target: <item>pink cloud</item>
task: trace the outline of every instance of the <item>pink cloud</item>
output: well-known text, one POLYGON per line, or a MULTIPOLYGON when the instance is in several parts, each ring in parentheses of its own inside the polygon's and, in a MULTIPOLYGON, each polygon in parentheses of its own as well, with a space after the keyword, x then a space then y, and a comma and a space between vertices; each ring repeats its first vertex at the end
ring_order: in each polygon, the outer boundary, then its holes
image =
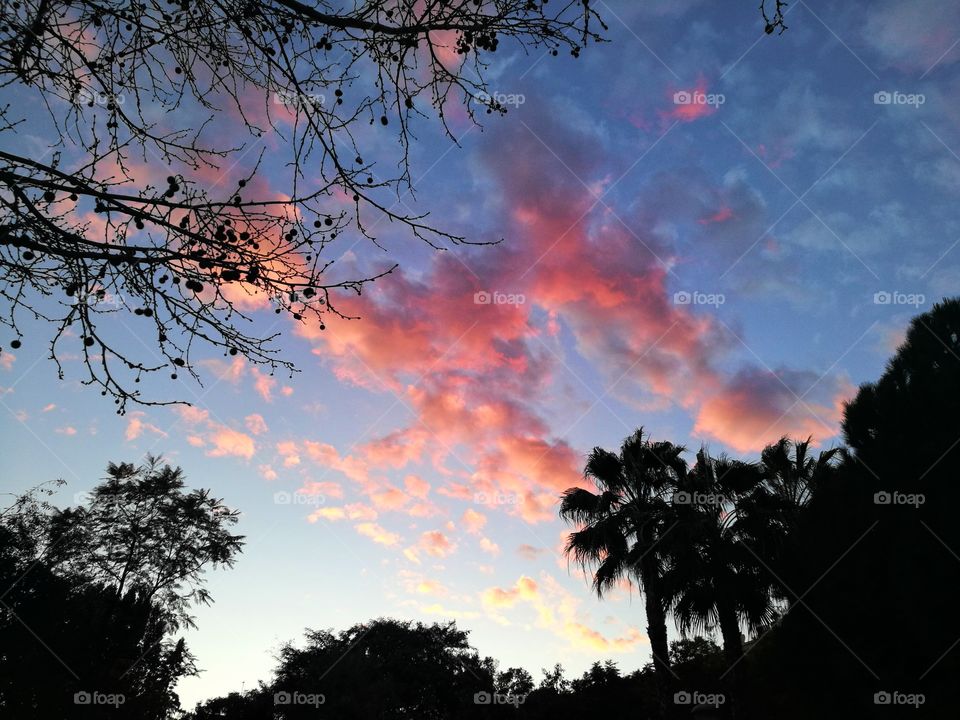
POLYGON ((254 386, 256 391, 265 402, 271 402, 273 391, 277 384, 276 379, 269 374, 262 371, 254 367, 250 370, 254 378, 254 386))
POLYGON ((144 420, 146 414, 141 411, 133 411, 128 414, 127 426, 125 430, 125 440, 132 441, 140 437, 144 431, 148 431, 162 437, 167 437, 167 433, 154 425, 144 420))
POLYGON ((253 438, 249 435, 212 419, 208 411, 192 406, 176 406, 175 411, 184 423, 194 428, 195 432, 189 434, 187 440, 192 446, 209 448, 206 453, 209 457, 239 457, 247 459, 252 458, 256 451, 256 446, 253 438))
POLYGON ((697 223, 704 225, 716 223, 721 223, 733 217, 733 213, 732 209, 726 206, 723 206, 714 213, 708 216, 699 219, 697 223))
POLYGON ((487 519, 483 514, 472 509, 468 508, 464 513, 461 520, 461 524, 466 532, 473 534, 478 534, 482 528, 486 525, 487 519))
POLYGON ((663 118, 683 122, 691 122, 710 115, 716 112, 719 104, 716 100, 719 96, 715 93, 708 93, 705 79, 701 77, 694 88, 669 88, 668 97, 672 105, 669 109, 660 112, 663 118))
POLYGON ((784 370, 772 371, 749 368, 738 373, 701 406, 695 422, 694 433, 716 439, 741 452, 756 451, 783 435, 801 438, 812 436, 817 441, 823 441, 835 436, 841 418, 843 400, 851 398, 854 390, 849 383, 834 379, 820 379, 815 373, 784 370))
MULTIPOLYGON (((502 152, 484 159, 484 170, 501 190, 500 201, 515 241, 474 253, 435 255, 427 269, 415 275, 396 272, 377 286, 377 292, 342 299, 340 309, 361 321, 330 320, 324 332, 310 322, 294 328, 341 381, 397 398, 412 414, 410 421, 345 453, 320 441, 292 440, 280 451, 284 465, 295 466, 306 456, 326 469, 345 474, 380 511, 427 512, 410 498, 423 498, 430 485, 408 473, 401 490, 381 475, 427 463, 439 478, 432 490, 439 496, 469 501, 477 493, 500 494, 518 499, 495 507, 534 523, 555 518, 558 492, 582 482, 583 451, 557 436, 543 398, 565 373, 557 343, 561 327, 573 337, 576 349, 618 393, 645 407, 678 407, 696 416, 698 433, 742 448, 770 422, 770 434, 757 442, 770 442, 782 428, 826 438, 831 429, 793 409, 779 425, 775 420, 790 404, 754 367, 743 371, 751 380, 731 380, 718 369, 739 344, 713 316, 673 303, 670 268, 679 258, 652 229, 665 217, 659 203, 622 213, 622 218, 595 206, 595 197, 567 173, 558 171, 556 158, 522 128, 513 127, 497 135, 502 152), (522 295, 525 302, 476 304, 474 297, 480 291, 522 295), (747 423, 731 423, 736 411, 753 404, 747 423)), ((722 185, 711 196, 719 200, 705 216, 702 202, 689 219, 718 223, 740 218, 740 206, 726 204, 722 185)), ((569 161, 574 172, 602 189, 597 153, 572 151, 569 161)), ((588 147, 584 137, 550 125, 541 138, 553 147, 588 147)), ((831 398, 817 400, 815 411, 834 431, 838 417, 831 398)), ((703 80, 695 89, 706 92, 703 80)))
POLYGON ((480 538, 479 546, 482 551, 494 556, 499 555, 500 551, 499 545, 487 537, 480 538))
POLYGON ((234 456, 249 459, 255 454, 255 444, 253 438, 242 432, 223 426, 219 426, 211 432, 207 440, 213 447, 206 453, 212 457, 234 456))
POLYGON ((540 548, 527 544, 521 544, 517 549, 517 554, 527 560, 535 560, 546 551, 544 548, 540 548))
POLYGON ((418 543, 418 547, 432 557, 441 558, 446 557, 455 551, 456 546, 446 535, 439 531, 429 531, 422 534, 418 543))
POLYGON ((258 414, 252 414, 245 417, 245 425, 250 432, 255 435, 260 435, 266 433, 268 430, 267 424, 262 416, 258 414))

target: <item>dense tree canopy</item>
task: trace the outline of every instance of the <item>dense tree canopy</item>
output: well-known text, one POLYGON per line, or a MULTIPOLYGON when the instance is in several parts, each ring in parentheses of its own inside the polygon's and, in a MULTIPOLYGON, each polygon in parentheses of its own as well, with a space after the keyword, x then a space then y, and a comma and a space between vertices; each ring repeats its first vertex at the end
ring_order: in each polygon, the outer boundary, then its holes
POLYGON ((183 639, 174 637, 192 604, 211 601, 202 581, 205 570, 218 565, 230 566, 241 547, 241 538, 226 531, 237 515, 203 490, 183 491, 182 473, 152 458, 145 466, 109 465, 109 478, 94 489, 86 505, 60 511, 44 499, 45 486, 18 498, 0 514, 0 713, 3 717, 74 718, 128 717, 146 720, 163 720, 180 705, 174 688, 178 679, 197 671, 183 639))

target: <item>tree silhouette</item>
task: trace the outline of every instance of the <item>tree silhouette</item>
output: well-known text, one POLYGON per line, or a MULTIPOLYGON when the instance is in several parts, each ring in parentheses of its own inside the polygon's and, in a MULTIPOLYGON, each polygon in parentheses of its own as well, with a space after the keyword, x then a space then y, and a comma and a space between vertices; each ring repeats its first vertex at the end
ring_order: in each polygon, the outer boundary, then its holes
MULTIPOLYGON (((425 625, 379 618, 338 633, 327 631, 307 631, 305 647, 286 645, 281 649, 274 680, 256 691, 232 700, 232 704, 245 704, 248 708, 234 717, 271 717, 283 720, 302 718, 335 718, 339 720, 393 718, 401 720, 486 717, 495 687, 493 660, 480 658, 467 641, 467 633, 458 629, 454 623, 425 625), (242 714, 253 707, 268 708, 262 715, 242 714)), ((188 717, 192 720, 203 720, 216 717, 227 701, 220 699, 202 704, 188 717)), ((529 676, 514 671, 507 680, 528 688, 529 676)))
POLYGON ((671 675, 666 624, 666 597, 663 579, 665 547, 661 542, 671 528, 667 521, 667 497, 681 477, 686 474, 686 463, 680 456, 685 449, 668 442, 651 442, 640 429, 624 441, 619 455, 595 447, 585 466, 585 475, 596 483, 599 494, 580 488, 572 488, 564 492, 559 512, 562 518, 583 527, 569 535, 565 553, 583 566, 594 566, 593 587, 599 596, 625 578, 635 579, 644 596, 648 633, 654 663, 660 683, 661 715, 665 715, 671 675))
POLYGON ((228 508, 206 490, 184 491, 183 470, 162 464, 161 458, 149 456, 140 467, 125 463, 108 465, 108 477, 90 493, 87 505, 57 514, 52 520, 51 530, 55 537, 71 536, 71 553, 63 558, 63 571, 77 573, 113 588, 118 598, 133 590, 149 602, 157 601, 171 623, 191 623, 187 608, 194 604, 209 604, 211 598, 203 583, 203 573, 206 568, 231 567, 243 546, 243 536, 230 534, 228 528, 237 522, 239 512, 228 508))
POLYGON ((834 717, 863 717, 876 714, 875 693, 895 691, 925 694, 924 706, 910 712, 914 717, 948 718, 955 706, 955 678, 960 669, 960 655, 952 644, 960 634, 952 588, 960 584, 960 533, 955 516, 960 494, 956 473, 960 453, 960 301, 950 298, 912 320, 906 338, 877 382, 864 384, 844 411, 843 431, 849 448, 833 479, 821 485, 800 515, 799 540, 787 586, 793 606, 780 624, 751 651, 751 689, 768 714, 789 719, 824 713, 834 717), (839 683, 822 683, 824 677, 843 678, 839 683))
POLYGON ((503 40, 556 56, 561 50, 577 56, 604 25, 589 2, 534 0, 364 0, 347 8, 336 2, 205 0, 169 4, 86 0, 66 6, 44 0, 6 3, 0 30, 0 83, 16 92, 16 101, 0 107, 0 131, 7 140, 0 156, 0 292, 8 307, 0 321, 14 332, 10 347, 21 346, 23 317, 51 323, 50 355, 82 354, 87 381, 115 398, 121 412, 128 400, 157 405, 168 401, 145 398, 134 384, 150 372, 197 372, 191 353, 195 344, 212 346, 272 368, 294 368, 277 356, 268 336, 246 327, 245 295, 260 297, 296 321, 336 314, 338 292, 360 290, 393 268, 367 274, 338 274, 325 248, 347 232, 376 242, 378 223, 398 224, 431 245, 467 241, 398 206, 403 192, 412 189, 409 158, 413 121, 434 114, 453 140, 446 118, 455 104, 469 115, 507 112, 486 86, 487 63, 503 40), (269 131, 278 133, 289 155, 287 187, 272 190, 261 178, 263 152, 241 171, 238 166, 255 141, 269 131), (134 314, 143 345, 119 342, 102 320, 115 312, 134 314), (26 127, 50 129, 52 151, 43 157, 13 150, 26 127), (382 169, 368 159, 385 134, 399 142, 398 170, 382 169), (246 131, 223 139, 224 113, 230 113, 246 131), (134 161, 147 163, 150 177, 138 176, 134 161), (204 170, 220 175, 217 183, 205 183, 204 170))
POLYGON ((714 458, 701 448, 694 467, 682 478, 670 510, 677 526, 669 547, 670 560, 665 580, 671 610, 681 632, 708 632, 719 629, 723 639, 723 649, 735 696, 741 695, 743 644, 741 628, 744 624, 753 631, 764 627, 775 618, 769 578, 754 554, 741 540, 738 525, 737 501, 762 483, 763 475, 759 466, 723 457, 714 458))
POLYGON ((779 441, 764 448, 760 457, 760 468, 764 478, 751 491, 740 496, 736 503, 738 539, 745 542, 764 567, 778 598, 791 604, 795 599, 788 588, 794 584, 796 568, 801 561, 799 554, 803 545, 801 515, 818 491, 836 482, 838 473, 836 460, 840 457, 840 448, 835 448, 820 452, 815 458, 810 452, 811 438, 796 442, 784 436, 779 441))
POLYGON ((230 565, 240 546, 240 538, 222 530, 236 519, 236 514, 201 491, 184 492, 181 472, 152 462, 138 469, 126 464, 109 466, 109 479, 94 489, 90 506, 60 511, 43 498, 43 486, 19 497, 0 514, 0 713, 3 717, 74 718, 125 717, 164 720, 180 706, 174 687, 179 678, 197 672, 184 640, 174 638, 190 603, 210 601, 203 587, 203 572, 212 565, 230 565), (114 702, 90 701, 94 695, 114 702))

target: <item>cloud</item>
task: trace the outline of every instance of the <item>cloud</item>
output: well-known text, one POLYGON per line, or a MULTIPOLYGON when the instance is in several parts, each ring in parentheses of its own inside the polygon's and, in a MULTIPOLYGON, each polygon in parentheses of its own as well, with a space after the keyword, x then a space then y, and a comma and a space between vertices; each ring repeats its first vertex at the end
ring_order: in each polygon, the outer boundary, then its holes
POLYGON ((432 557, 441 558, 451 555, 456 549, 456 545, 443 532, 436 531, 428 531, 421 534, 417 547, 425 552, 432 557))
POLYGON ((540 575, 539 582, 528 576, 521 576, 511 588, 491 587, 482 592, 481 601, 491 618, 503 624, 513 624, 501 613, 521 605, 527 606, 535 611, 536 624, 568 642, 571 649, 593 652, 607 652, 612 653, 632 651, 636 646, 647 642, 646 636, 634 627, 628 625, 620 635, 611 637, 600 632, 590 626, 579 610, 580 600, 566 590, 551 576, 545 572, 540 575))
POLYGON ((361 503, 354 503, 339 507, 334 506, 321 508, 315 511, 308 516, 309 522, 315 522, 319 519, 324 519, 333 521, 344 520, 357 520, 372 521, 378 519, 378 514, 375 509, 361 503))
POLYGON ((538 596, 538 585, 534 579, 524 575, 519 578, 513 587, 507 588, 494 587, 486 589, 482 595, 482 602, 491 607, 498 608, 513 607, 520 599, 535 600, 538 596))
POLYGON ((517 549, 517 554, 527 560, 536 560, 541 555, 547 551, 543 548, 539 548, 528 544, 521 544, 517 549))
POLYGON ((756 368, 746 368, 736 374, 702 405, 695 421, 693 433, 716 439, 741 452, 756 451, 783 435, 799 438, 813 436, 816 441, 822 442, 835 436, 841 418, 843 401, 852 397, 854 388, 843 380, 819 377, 815 372, 781 369, 772 371, 756 368))
POLYGON ((487 522, 487 518, 483 514, 472 509, 468 508, 464 513, 461 520, 461 524, 466 532, 472 534, 478 534, 487 522))
POLYGON ((248 459, 252 458, 255 453, 255 444, 253 438, 242 432, 223 426, 218 426, 208 434, 206 440, 213 447, 206 453, 212 457, 222 457, 227 456, 240 457, 248 459))
POLYGON ((373 542, 390 547, 396 546, 400 541, 400 536, 395 533, 388 531, 378 524, 370 522, 358 523, 354 526, 357 532, 366 537, 370 538, 373 542))
POLYGON ((925 73, 936 63, 946 66, 960 61, 960 47, 955 44, 960 31, 960 7, 953 3, 944 3, 939 0, 915 0, 905 3, 894 0, 882 0, 871 4, 865 15, 865 21, 860 24, 863 41, 875 51, 888 66, 894 66, 904 71, 925 73))
POLYGON ((482 551, 495 556, 500 554, 500 547, 494 542, 486 537, 480 538, 479 546, 482 551))
MULTIPOLYGON (((515 241, 480 251, 433 255, 423 271, 391 274, 374 292, 342 299, 341 310, 362 321, 330 320, 322 333, 315 323, 298 323, 295 328, 340 381, 397 399, 411 412, 411 419, 347 452, 309 439, 290 440, 282 453, 284 465, 295 466, 306 457, 353 480, 380 510, 422 515, 437 509, 413 502, 418 493, 468 500, 478 493, 517 499, 494 507, 533 523, 554 520, 558 492, 582 483, 583 450, 556 433, 547 400, 557 382, 570 372, 563 355, 572 352, 638 408, 680 409, 696 418, 698 433, 743 448, 767 419, 771 435, 756 442, 770 442, 782 428, 824 437, 835 431, 837 418, 832 397, 808 403, 823 423, 804 415, 749 365, 738 370, 730 355, 742 349, 728 329, 709 313, 673 302, 675 267, 685 260, 676 241, 660 232, 662 227, 683 222, 699 235, 712 233, 729 256, 737 257, 762 229, 766 210, 759 196, 735 173, 715 182, 705 172, 664 174, 632 203, 612 210, 595 201, 607 182, 604 150, 588 132, 553 122, 537 123, 538 140, 522 125, 495 129, 501 152, 481 158, 477 172, 495 189, 488 203, 506 220, 515 241), (756 404, 745 427, 729 421, 735 410, 756 404), (545 145, 563 149, 565 172, 545 145), (419 475, 426 466, 438 477, 428 485, 419 475), (406 472, 402 488, 387 475, 406 472), (572 350, 560 346, 560 334, 570 337, 572 350)), ((694 89, 706 92, 702 78, 694 89)), ((417 545, 407 554, 419 558, 417 545)))
POLYGON ((256 452, 256 445, 254 439, 249 435, 212 419, 208 411, 192 406, 177 406, 175 412, 180 416, 180 420, 196 430, 187 436, 187 440, 192 446, 208 448, 206 454, 211 457, 238 457, 249 459, 253 457, 256 452))
POLYGON ((268 427, 263 417, 258 414, 252 414, 245 417, 245 425, 250 432, 255 435, 260 435, 268 432, 268 427))
POLYGON ((251 372, 254 378, 254 387, 256 391, 265 402, 272 402, 272 398, 273 391, 277 384, 276 380, 273 376, 263 372, 255 368, 251 368, 251 372))
MULTIPOLYGON (((168 437, 167 433, 154 425, 144 420, 147 414, 139 410, 128 413, 127 425, 125 431, 125 440, 130 441, 138 439, 144 431, 148 431, 161 437, 168 437)), ((48 411, 45 407, 44 412, 48 411)))

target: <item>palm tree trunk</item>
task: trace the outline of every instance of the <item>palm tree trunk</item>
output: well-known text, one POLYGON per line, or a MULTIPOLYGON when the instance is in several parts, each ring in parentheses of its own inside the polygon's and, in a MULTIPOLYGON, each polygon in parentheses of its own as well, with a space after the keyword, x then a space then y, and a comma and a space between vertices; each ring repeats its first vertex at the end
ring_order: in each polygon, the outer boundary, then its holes
POLYGON ((672 685, 671 678, 673 674, 670 666, 665 606, 657 571, 649 566, 641 570, 644 591, 647 623, 647 633, 650 643, 658 689, 659 718, 667 718, 671 700, 670 696, 672 685))
POLYGON ((730 602, 717 600, 717 610, 719 623, 723 640, 725 659, 730 680, 729 685, 732 697, 728 698, 726 703, 730 710, 730 716, 735 717, 737 705, 741 702, 742 684, 742 673, 743 669, 741 661, 744 653, 741 633, 736 611, 730 602))

